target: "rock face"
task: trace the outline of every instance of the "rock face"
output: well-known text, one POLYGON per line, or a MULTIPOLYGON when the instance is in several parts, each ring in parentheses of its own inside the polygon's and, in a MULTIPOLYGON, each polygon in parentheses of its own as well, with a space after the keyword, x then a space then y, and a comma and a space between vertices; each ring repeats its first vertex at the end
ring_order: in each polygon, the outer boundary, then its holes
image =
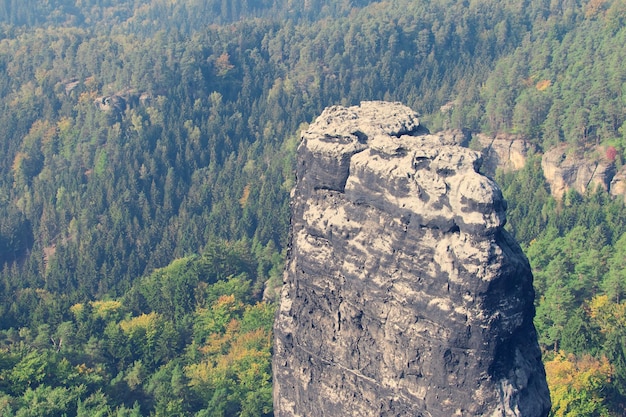
POLYGON ((498 168, 508 171, 516 171, 521 169, 525 166, 528 153, 534 148, 531 144, 522 138, 516 137, 513 135, 500 135, 493 137, 478 133, 475 137, 481 145, 481 152, 483 157, 482 172, 487 174, 493 176, 498 168))
POLYGON ((534 315, 532 277, 527 260, 514 240, 504 230, 506 204, 497 185, 477 172, 481 161, 477 152, 457 146, 458 138, 447 134, 432 135, 420 127, 416 113, 398 103, 366 102, 357 107, 332 107, 325 110, 304 134, 298 153, 297 184, 292 197, 291 246, 275 328, 274 381, 275 416, 431 416, 546 416, 551 405, 532 319, 534 315))
POLYGON ((582 194, 590 187, 600 187, 608 191, 612 179, 615 174, 615 167, 613 163, 601 158, 584 158, 574 152, 566 153, 566 148, 562 146, 551 149, 543 155, 541 164, 545 179, 550 186, 551 193, 556 199, 561 199, 566 192, 572 188, 582 194))
POLYGON ((613 178, 610 185, 610 192, 611 196, 618 198, 622 198, 626 204, 626 164, 618 170, 616 174, 613 178))

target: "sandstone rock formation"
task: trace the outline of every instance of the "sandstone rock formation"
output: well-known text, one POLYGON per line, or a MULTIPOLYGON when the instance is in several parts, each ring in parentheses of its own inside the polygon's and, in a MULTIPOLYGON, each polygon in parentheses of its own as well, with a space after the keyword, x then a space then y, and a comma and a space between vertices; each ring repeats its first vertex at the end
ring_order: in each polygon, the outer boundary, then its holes
POLYGON ((481 151, 483 158, 483 162, 481 171, 489 175, 493 176, 498 168, 508 171, 516 171, 521 169, 525 166, 528 153, 534 148, 531 144, 522 138, 517 137, 513 135, 498 135, 494 137, 479 133, 476 138, 481 147, 481 151))
POLYGON ((610 185, 610 193, 612 197, 618 198, 622 198, 626 204, 626 164, 618 170, 616 174, 612 179, 610 185))
POLYGON ((550 187, 551 193, 556 199, 561 199, 566 192, 572 188, 582 194, 591 187, 600 187, 607 191, 615 172, 615 165, 603 158, 586 158, 577 153, 572 151, 568 152, 566 146, 561 146, 549 150, 543 155, 541 164, 544 176, 550 187))
POLYGON ((291 247, 275 328, 274 379, 275 416, 424 416, 546 416, 551 405, 532 319, 534 315, 532 277, 527 259, 504 229, 506 204, 497 185, 477 172, 481 161, 478 153, 458 146, 456 136, 430 133, 420 127, 416 113, 398 103, 366 102, 357 107, 332 107, 325 110, 304 134, 298 153, 297 184, 292 197, 291 247))

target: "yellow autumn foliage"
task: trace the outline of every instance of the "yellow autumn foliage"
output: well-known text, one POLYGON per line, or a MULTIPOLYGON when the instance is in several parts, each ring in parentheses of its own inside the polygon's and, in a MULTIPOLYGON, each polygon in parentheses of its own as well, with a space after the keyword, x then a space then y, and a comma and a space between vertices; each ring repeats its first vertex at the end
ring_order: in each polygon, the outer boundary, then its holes
POLYGON ((61 117, 57 123, 57 125, 58 131, 62 134, 66 134, 72 128, 73 124, 73 122, 71 118, 67 117, 61 117))
POLYGON ((240 324, 238 320, 232 319, 226 327, 224 334, 217 332, 210 335, 203 346, 198 349, 202 354, 207 356, 226 353, 229 347, 240 328, 240 324))
POLYGON ((147 329, 155 324, 159 316, 156 312, 152 312, 148 314, 142 314, 139 316, 124 320, 119 323, 120 327, 124 333, 128 334, 139 328, 147 329))
POLYGON ((122 308, 122 302, 115 300, 109 300, 105 301, 97 301, 91 302, 91 307, 92 305, 94 315, 105 319, 111 315, 119 312, 122 308))
POLYGON ((582 415, 590 411, 597 412, 605 409, 603 391, 611 377, 611 366, 606 358, 596 359, 589 355, 578 357, 572 354, 566 354, 560 351, 553 359, 545 363, 546 375, 552 401, 552 416, 559 417, 582 415))
POLYGON ((239 202, 242 208, 245 208, 246 205, 250 194, 250 186, 249 184, 244 187, 242 196, 239 200, 239 202))
POLYGON ((14 173, 19 171, 20 170, 24 160, 28 158, 27 154, 23 152, 17 152, 14 158, 13 164, 12 165, 12 169, 14 173))
POLYGON ((209 338, 204 346, 198 350, 206 357, 198 363, 187 366, 185 370, 190 386, 214 389, 227 383, 231 380, 248 387, 255 382, 269 380, 265 374, 269 371, 266 369, 271 360, 271 334, 263 329, 258 329, 242 334, 237 334, 239 324, 235 319, 229 324, 229 328, 224 335, 216 334, 209 338))
POLYGON ((545 363, 546 375, 550 386, 556 386, 567 385, 574 389, 579 390, 589 387, 595 379, 603 380, 607 380, 611 372, 611 368, 610 364, 606 358, 596 359, 589 355, 585 355, 579 358, 572 354, 566 354, 563 352, 559 352, 554 359, 545 363))
POLYGON ((602 333, 610 333, 614 331, 618 328, 622 328, 626 327, 626 302, 618 303, 610 301, 608 295, 599 295, 594 297, 588 305, 589 315, 595 324, 599 326, 602 333))
POLYGON ((76 304, 75 304, 70 307, 70 311, 76 316, 80 315, 84 309, 84 304, 82 303, 78 303, 76 304))

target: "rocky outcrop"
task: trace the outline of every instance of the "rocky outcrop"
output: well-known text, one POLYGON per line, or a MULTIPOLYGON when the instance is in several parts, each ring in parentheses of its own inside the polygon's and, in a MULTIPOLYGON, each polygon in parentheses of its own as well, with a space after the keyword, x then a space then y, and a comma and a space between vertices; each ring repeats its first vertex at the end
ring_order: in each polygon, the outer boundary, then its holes
POLYGON ((504 230, 506 204, 495 182, 479 174, 480 154, 460 146, 454 134, 430 134, 420 126, 416 113, 398 103, 366 102, 357 107, 332 107, 325 110, 304 134, 298 151, 297 182, 292 198, 291 247, 275 327, 274 396, 275 416, 446 416, 546 416, 550 401, 533 322, 533 286, 529 264, 515 241, 504 230))
POLYGON ((99 110, 108 111, 116 111, 121 113, 126 109, 127 103, 126 99, 119 95, 112 95, 110 96, 105 96, 99 97, 93 101, 94 103, 99 110))
POLYGON ((534 146, 522 138, 512 135, 505 135, 501 134, 494 137, 479 133, 475 136, 477 141, 480 145, 480 149, 483 157, 483 162, 481 171, 488 175, 493 176, 498 168, 506 171, 516 171, 521 169, 525 166, 528 154, 534 150, 534 146))
POLYGON ((544 176, 550 187, 551 193, 555 198, 560 199, 569 189, 573 189, 582 194, 591 188, 592 190, 598 187, 608 191, 612 179, 615 174, 615 167, 613 163, 601 157, 585 157, 574 151, 568 151, 567 146, 559 146, 548 151, 543 155, 541 164, 544 176))
POLYGON ((612 197, 619 198, 623 199, 626 204, 626 164, 618 170, 616 174, 612 179, 610 185, 610 193, 612 197))
POLYGON ((128 108, 134 108, 140 105, 148 105, 152 99, 152 94, 145 92, 138 92, 137 90, 128 88, 111 95, 98 97, 94 100, 94 104, 99 110, 111 112, 123 113, 128 108))

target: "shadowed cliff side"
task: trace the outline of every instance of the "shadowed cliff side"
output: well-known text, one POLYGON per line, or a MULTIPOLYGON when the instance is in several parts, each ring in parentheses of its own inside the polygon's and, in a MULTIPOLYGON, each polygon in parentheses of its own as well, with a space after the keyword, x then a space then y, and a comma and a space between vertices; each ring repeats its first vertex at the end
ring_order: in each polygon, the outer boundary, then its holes
POLYGON ((533 322, 534 294, 529 263, 515 241, 504 230, 506 204, 496 183, 478 173, 481 161, 478 153, 457 145, 463 139, 452 133, 431 134, 419 124, 416 113, 399 103, 365 102, 357 107, 330 107, 305 131, 298 153, 297 183, 292 199, 291 246, 275 329, 274 378, 275 416, 289 416, 546 416, 551 405, 533 322))

